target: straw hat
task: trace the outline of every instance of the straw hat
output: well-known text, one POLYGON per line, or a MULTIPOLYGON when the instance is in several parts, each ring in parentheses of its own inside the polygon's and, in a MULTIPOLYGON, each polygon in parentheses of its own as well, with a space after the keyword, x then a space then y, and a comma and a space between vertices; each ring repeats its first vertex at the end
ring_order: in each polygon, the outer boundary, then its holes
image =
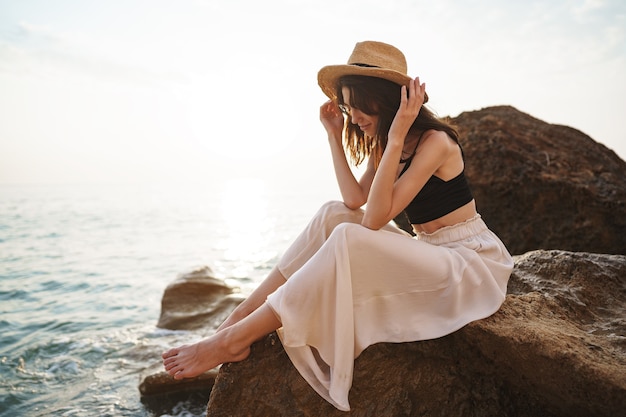
MULTIPOLYGON (((333 65, 323 67, 318 73, 318 83, 324 93, 332 100, 336 100, 336 93, 337 83, 340 77, 347 75, 356 75, 376 77, 388 80, 400 85, 408 85, 412 78, 407 75, 407 64, 404 54, 398 49, 391 45, 385 43, 373 41, 364 41, 356 44, 352 53, 346 65, 333 65)), ((424 103, 428 102, 428 97, 425 93, 424 103)))

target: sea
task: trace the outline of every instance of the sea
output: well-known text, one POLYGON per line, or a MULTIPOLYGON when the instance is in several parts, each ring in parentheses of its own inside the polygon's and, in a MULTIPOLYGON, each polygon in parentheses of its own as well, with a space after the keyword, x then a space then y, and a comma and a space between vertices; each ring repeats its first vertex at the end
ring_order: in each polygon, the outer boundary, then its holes
POLYGON ((180 401, 165 412, 152 410, 143 403, 138 387, 147 370, 159 366, 161 352, 172 346, 196 340, 201 336, 194 332, 164 330, 156 327, 163 291, 177 276, 204 266, 210 267, 215 276, 236 287, 245 295, 254 289, 322 203, 339 197, 335 187, 287 187, 259 178, 239 178, 207 184, 0 185, 0 416, 65 416, 69 417, 116 416, 204 416, 207 402, 180 401))

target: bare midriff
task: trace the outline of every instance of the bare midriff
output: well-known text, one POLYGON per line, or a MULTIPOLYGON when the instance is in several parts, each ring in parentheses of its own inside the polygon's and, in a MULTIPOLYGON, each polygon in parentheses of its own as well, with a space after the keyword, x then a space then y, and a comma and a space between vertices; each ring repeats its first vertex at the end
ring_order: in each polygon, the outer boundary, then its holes
POLYGON ((449 213, 433 221, 422 224, 414 224, 412 225, 415 232, 420 232, 430 234, 442 228, 442 227, 453 226, 473 218, 477 213, 474 199, 468 203, 449 213))

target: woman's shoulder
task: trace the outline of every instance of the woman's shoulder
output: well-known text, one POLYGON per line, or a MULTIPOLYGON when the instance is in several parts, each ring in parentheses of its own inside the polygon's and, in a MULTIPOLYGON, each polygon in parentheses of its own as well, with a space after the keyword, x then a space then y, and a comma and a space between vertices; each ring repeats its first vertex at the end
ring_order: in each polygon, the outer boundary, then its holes
POLYGON ((433 129, 430 129, 422 132, 415 154, 415 158, 422 164, 426 162, 430 165, 432 163, 442 163, 448 158, 451 153, 449 142, 453 142, 446 132, 433 129))
POLYGON ((427 148, 434 147, 438 148, 442 150, 454 150, 457 146, 456 142, 443 130, 430 129, 422 132, 420 142, 420 147, 427 148))
POLYGON ((434 175, 446 181, 456 176, 463 170, 464 165, 463 156, 459 144, 445 131, 431 129, 424 132, 423 139, 418 152, 419 156, 422 161, 429 161, 436 165, 434 175))

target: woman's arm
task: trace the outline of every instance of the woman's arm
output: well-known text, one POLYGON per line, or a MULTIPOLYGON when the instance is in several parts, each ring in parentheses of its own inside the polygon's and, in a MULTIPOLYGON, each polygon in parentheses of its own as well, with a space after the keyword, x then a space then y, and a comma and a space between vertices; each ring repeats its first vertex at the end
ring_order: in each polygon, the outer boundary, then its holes
MULTIPOLYGON (((453 155, 458 152, 458 148, 445 132, 432 130, 424 135, 421 141, 417 152, 412 161, 411 165, 399 179, 387 185, 377 179, 385 179, 377 174, 381 172, 382 160, 371 189, 362 223, 366 227, 376 230, 382 227, 399 214, 420 191, 432 175, 436 174, 453 155)), ((396 161, 396 173, 398 162, 396 161)))
POLYGON ((401 212, 422 188, 427 181, 447 159, 449 154, 447 135, 443 132, 431 131, 424 135, 423 139, 410 167, 401 178, 396 181, 397 171, 405 139, 411 126, 418 114, 424 99, 425 85, 419 83, 419 77, 411 82, 408 89, 402 86, 401 101, 400 106, 392 124, 388 136, 388 142, 372 183, 362 224, 370 229, 378 229, 382 227, 401 212))
POLYGON ((369 191, 374 175, 374 168, 373 163, 368 163, 368 167, 360 181, 357 181, 348 163, 342 143, 342 134, 344 123, 344 119, 338 107, 333 102, 329 101, 322 105, 320 109, 320 119, 328 134, 328 138, 331 151, 334 169, 344 204, 351 209, 355 209, 361 207, 367 200, 369 191))

